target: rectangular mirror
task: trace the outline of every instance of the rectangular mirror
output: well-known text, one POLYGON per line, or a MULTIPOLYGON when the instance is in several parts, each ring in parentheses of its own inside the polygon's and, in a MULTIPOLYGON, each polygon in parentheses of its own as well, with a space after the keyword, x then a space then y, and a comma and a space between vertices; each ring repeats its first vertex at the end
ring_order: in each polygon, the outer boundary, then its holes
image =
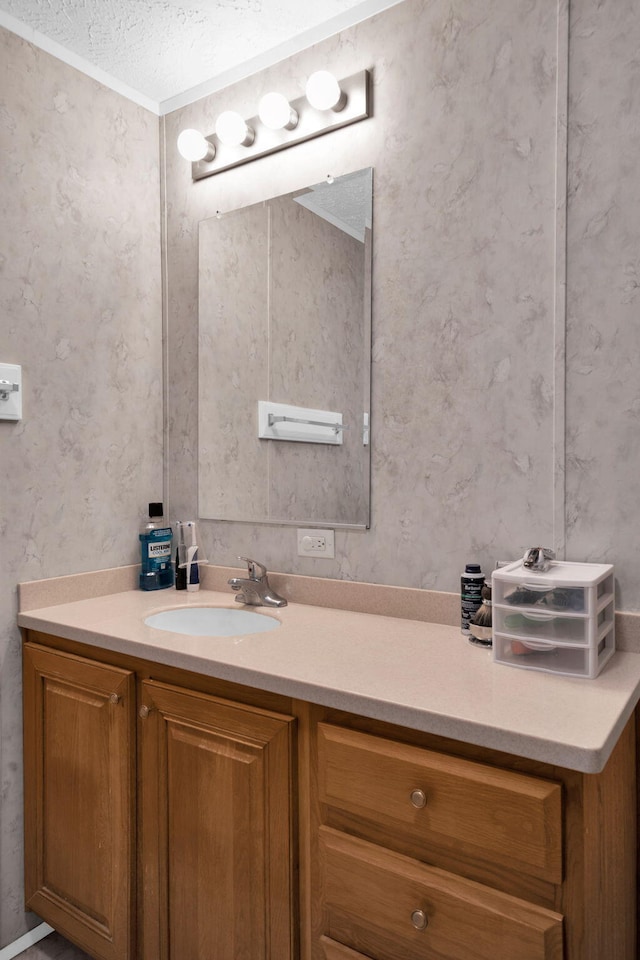
POLYGON ((370 504, 369 410, 370 406, 372 205, 372 169, 368 168, 199 223, 199 513, 201 518, 283 524, 368 527, 370 504))

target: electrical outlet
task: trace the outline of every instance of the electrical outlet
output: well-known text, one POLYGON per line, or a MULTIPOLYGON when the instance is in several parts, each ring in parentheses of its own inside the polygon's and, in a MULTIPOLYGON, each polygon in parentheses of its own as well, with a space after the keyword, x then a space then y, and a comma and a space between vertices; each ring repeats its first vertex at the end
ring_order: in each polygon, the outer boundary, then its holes
POLYGON ((299 556, 331 559, 335 558, 334 534, 334 530, 318 529, 297 529, 297 551, 299 556))

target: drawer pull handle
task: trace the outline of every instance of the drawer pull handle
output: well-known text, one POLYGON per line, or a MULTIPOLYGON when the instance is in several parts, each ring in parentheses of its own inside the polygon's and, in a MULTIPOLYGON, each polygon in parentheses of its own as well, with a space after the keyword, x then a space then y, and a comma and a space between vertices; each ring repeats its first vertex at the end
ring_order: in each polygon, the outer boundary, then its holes
POLYGON ((427 798, 425 792, 420 789, 414 789, 410 795, 410 799, 411 803, 416 809, 420 809, 426 806, 427 802, 427 798))
POLYGON ((139 709, 139 717, 142 719, 147 719, 150 713, 150 708, 146 705, 142 705, 139 709))
POLYGON ((424 930, 428 925, 428 918, 425 912, 420 909, 412 911, 411 918, 411 923, 416 930, 424 930))
POLYGON ((119 703, 121 698, 120 697, 117 693, 112 693, 109 697, 109 701, 110 703, 115 705, 119 703))

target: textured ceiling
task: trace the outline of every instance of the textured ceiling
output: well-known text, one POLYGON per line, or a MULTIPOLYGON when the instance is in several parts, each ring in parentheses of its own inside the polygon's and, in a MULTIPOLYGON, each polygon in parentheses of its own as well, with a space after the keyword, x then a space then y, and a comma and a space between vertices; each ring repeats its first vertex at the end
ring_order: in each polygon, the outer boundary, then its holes
POLYGON ((252 61, 298 36, 308 34, 306 46, 314 42, 313 32, 337 17, 335 32, 349 23, 342 22, 346 14, 355 22, 399 0, 288 0, 128 0, 0 0, 0 11, 10 16, 0 20, 11 29, 13 21, 37 34, 21 33, 38 44, 38 36, 46 38, 156 103, 162 103, 212 79, 223 76, 247 61, 252 61))

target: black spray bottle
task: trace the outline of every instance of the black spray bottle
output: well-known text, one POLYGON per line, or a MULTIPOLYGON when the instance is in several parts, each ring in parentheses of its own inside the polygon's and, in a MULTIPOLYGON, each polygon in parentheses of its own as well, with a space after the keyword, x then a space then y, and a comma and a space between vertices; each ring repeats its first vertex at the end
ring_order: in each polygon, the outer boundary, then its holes
POLYGON ((472 619, 482 604, 482 597, 481 593, 485 578, 479 564, 467 563, 461 578, 461 632, 463 636, 470 637, 469 625, 472 619))

